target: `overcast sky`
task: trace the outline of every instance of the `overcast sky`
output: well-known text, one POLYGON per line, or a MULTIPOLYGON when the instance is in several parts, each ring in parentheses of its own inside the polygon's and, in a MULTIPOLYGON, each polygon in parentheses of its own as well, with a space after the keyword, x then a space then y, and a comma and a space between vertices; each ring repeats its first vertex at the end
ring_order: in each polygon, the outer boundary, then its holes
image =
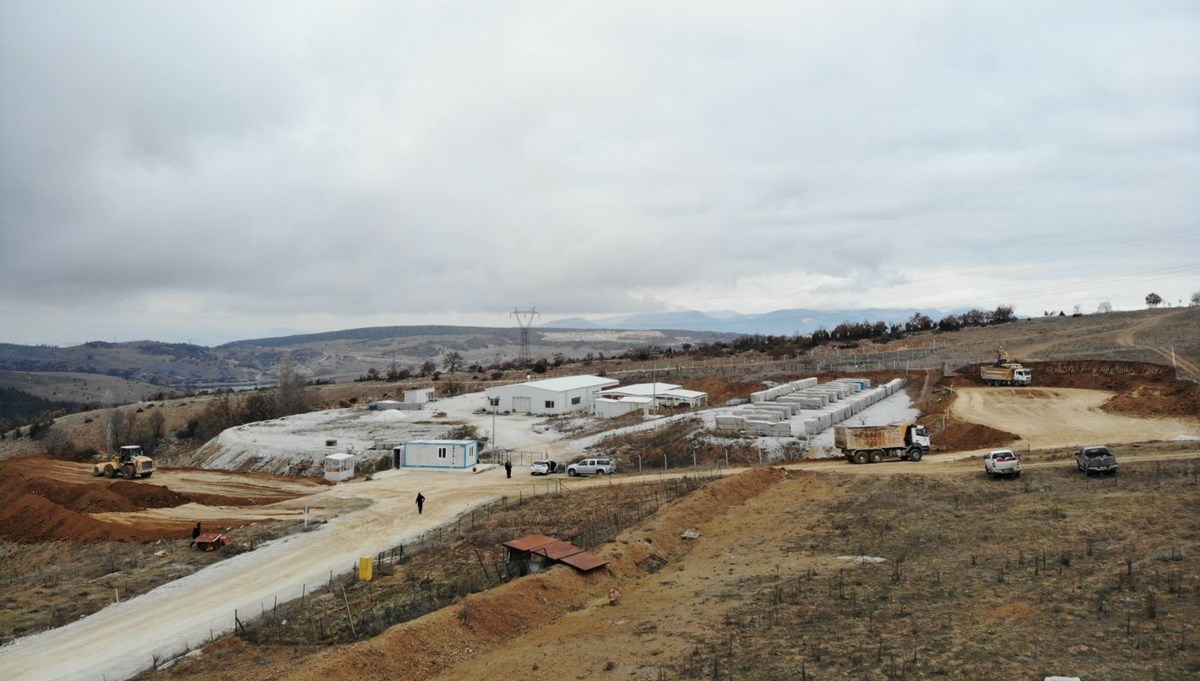
POLYGON ((544 320, 674 309, 765 311, 786 308, 1015 306, 1021 316, 1106 302, 1134 310, 1152 290, 1174 305, 1200 289, 1200 5, 1194 2, 1017 1, 543 2, 79 2, 0 0, 0 342, 67 344, 144 338, 202 343, 364 326, 439 323, 508 326, 512 309, 536 306, 544 320))

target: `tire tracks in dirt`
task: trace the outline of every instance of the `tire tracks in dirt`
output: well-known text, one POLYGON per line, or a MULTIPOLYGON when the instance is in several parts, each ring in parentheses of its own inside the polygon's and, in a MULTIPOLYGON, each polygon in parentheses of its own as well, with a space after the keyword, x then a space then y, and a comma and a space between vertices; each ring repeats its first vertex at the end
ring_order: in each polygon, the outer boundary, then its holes
POLYGON ((1163 315, 1155 315, 1121 330, 1116 337, 1117 345, 1151 351, 1176 367, 1181 368, 1195 378, 1200 377, 1200 367, 1178 352, 1166 347, 1142 344, 1138 342, 1137 335, 1162 324, 1167 320, 1183 314, 1186 310, 1182 309, 1163 315))

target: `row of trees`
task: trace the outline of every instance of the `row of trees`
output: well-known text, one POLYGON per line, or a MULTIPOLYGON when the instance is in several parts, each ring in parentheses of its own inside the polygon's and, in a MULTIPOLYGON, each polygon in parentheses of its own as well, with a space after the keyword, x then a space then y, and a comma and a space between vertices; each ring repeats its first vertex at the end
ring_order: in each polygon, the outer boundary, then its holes
MULTIPOLYGON (((1145 302, 1148 307, 1153 309, 1158 307, 1163 304, 1164 300, 1160 295, 1154 292, 1150 292, 1145 298, 1145 302)), ((1190 306, 1200 306, 1200 290, 1192 294, 1189 302, 1190 306)), ((1183 304, 1181 300, 1179 304, 1183 304)))

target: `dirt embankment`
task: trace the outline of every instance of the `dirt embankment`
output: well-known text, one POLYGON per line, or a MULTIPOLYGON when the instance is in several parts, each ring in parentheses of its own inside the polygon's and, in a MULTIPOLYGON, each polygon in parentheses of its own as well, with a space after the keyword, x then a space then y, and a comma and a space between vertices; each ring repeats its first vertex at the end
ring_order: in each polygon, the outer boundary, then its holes
MULTIPOLYGON (((169 508, 191 503, 213 506, 239 506, 261 503, 261 500, 206 493, 183 493, 145 480, 133 481, 76 476, 65 480, 54 474, 54 467, 65 464, 40 458, 21 458, 0 462, 0 539, 25 543, 47 541, 93 542, 106 540, 143 542, 189 537, 191 522, 143 522, 128 524, 110 522, 91 516, 97 513, 124 513, 156 508, 169 508)), ((233 527, 247 523, 232 520, 216 524, 233 527)), ((299 495, 279 495, 283 498, 292 498, 299 495)))

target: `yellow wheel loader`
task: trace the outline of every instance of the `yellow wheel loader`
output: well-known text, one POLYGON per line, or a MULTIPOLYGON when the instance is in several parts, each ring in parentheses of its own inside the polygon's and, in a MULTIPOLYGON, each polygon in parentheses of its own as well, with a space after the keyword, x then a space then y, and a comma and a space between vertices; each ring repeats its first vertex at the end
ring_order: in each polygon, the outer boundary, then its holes
POLYGON ((137 445, 128 445, 120 447, 119 451, 108 459, 94 464, 92 474, 96 477, 103 476, 109 478, 114 478, 118 475, 128 480, 138 477, 149 478, 155 470, 154 460, 144 455, 141 447, 137 445))

